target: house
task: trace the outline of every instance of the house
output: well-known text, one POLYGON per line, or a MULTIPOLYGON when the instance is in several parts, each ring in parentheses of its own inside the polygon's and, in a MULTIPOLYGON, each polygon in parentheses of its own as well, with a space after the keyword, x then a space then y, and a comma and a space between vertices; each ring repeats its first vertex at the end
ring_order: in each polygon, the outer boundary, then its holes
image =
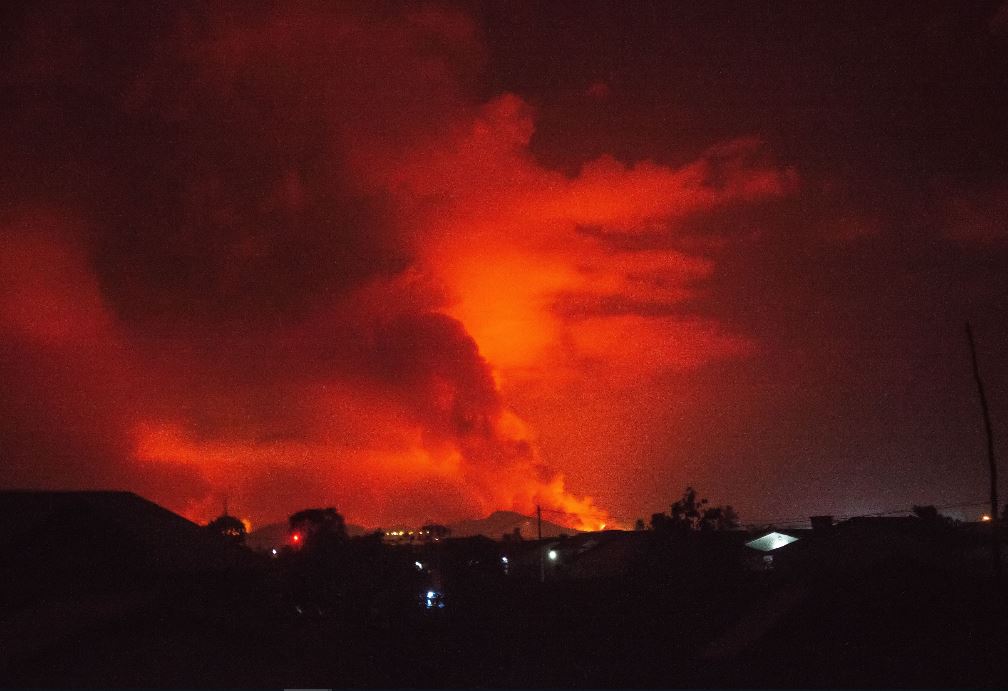
POLYGON ((879 686, 995 686, 1003 679, 1004 657, 1000 653, 1006 643, 1003 624, 1005 600, 992 586, 987 564, 968 558, 974 541, 968 527, 906 516, 900 517, 860 517, 810 530, 768 553, 774 556, 774 567, 765 579, 757 579, 738 615, 704 646, 700 657, 717 665, 717 686, 741 685, 799 687, 829 685, 842 687, 879 686))
POLYGON ((0 572, 5 586, 1 597, 6 619, 0 633, 0 650, 12 657, 42 648, 56 640, 139 616, 147 610, 185 607, 198 592, 211 597, 234 590, 230 584, 247 582, 259 566, 259 559, 243 547, 133 493, 109 491, 84 492, 2 491, 0 495, 0 572))
POLYGON ((751 569, 759 571, 774 569, 775 557, 781 554, 780 550, 792 544, 800 539, 799 534, 807 531, 789 530, 785 532, 775 530, 765 531, 744 544, 749 549, 746 558, 746 565, 751 569))
POLYGON ((48 570, 75 571, 78 577, 98 572, 105 566, 132 571, 143 570, 165 573, 197 573, 251 566, 254 560, 248 551, 180 516, 131 492, 117 491, 1 491, 0 496, 0 563, 8 568, 44 567, 48 570))

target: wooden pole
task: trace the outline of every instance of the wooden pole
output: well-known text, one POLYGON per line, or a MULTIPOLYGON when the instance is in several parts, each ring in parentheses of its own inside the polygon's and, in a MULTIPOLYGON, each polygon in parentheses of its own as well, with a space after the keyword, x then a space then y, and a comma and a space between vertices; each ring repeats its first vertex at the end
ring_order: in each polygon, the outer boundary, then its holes
POLYGON ((544 547, 542 543, 542 532, 541 505, 537 505, 537 529, 540 557, 540 580, 542 584, 545 579, 545 568, 544 555, 543 553, 544 547))
POLYGON ((986 435, 990 482, 990 518, 992 563, 996 580, 1001 581, 1001 569, 1000 548, 998 538, 999 515, 997 466, 988 403, 979 370, 974 338, 971 326, 968 321, 965 327, 971 355, 972 369, 979 397, 986 435))

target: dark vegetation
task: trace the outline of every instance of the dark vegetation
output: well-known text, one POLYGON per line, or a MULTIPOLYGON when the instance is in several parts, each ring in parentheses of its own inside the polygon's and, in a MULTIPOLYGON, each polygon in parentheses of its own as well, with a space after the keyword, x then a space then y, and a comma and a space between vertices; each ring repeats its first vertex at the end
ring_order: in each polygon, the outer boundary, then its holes
POLYGON ((663 532, 687 532, 695 530, 726 530, 738 528, 739 517, 731 505, 711 507, 707 498, 699 499, 695 490, 688 486, 681 499, 673 503, 668 514, 656 513, 651 516, 651 529, 663 532))

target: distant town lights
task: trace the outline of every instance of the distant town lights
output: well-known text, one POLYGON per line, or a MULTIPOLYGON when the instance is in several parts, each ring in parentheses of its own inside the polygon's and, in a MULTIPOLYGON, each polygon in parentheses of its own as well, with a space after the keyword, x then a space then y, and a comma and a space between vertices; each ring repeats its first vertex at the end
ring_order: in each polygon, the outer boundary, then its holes
POLYGON ((986 522, 992 521, 991 520, 991 516, 986 514, 985 514, 981 516, 981 521, 986 522))
POLYGON ((548 558, 552 561, 556 561, 558 557, 558 553, 554 550, 549 550, 548 554, 548 558))

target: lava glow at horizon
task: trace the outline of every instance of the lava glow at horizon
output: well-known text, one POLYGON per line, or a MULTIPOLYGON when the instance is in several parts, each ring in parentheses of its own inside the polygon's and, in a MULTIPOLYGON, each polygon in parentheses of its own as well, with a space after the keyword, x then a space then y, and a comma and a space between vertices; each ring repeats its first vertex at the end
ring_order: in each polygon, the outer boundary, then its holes
MULTIPOLYGON (((540 504, 554 521, 578 528, 623 527, 668 505, 687 484, 706 486, 734 505, 773 513, 799 485, 815 501, 836 457, 853 469, 874 453, 883 468, 892 420, 884 414, 859 416, 844 400, 877 400, 876 382, 903 376, 888 352, 873 353, 849 336, 871 322, 870 309, 939 302, 912 281, 919 256, 909 251, 900 275, 898 242, 885 246, 886 216, 911 212, 860 207, 839 172, 823 170, 765 121, 745 120, 711 129, 666 126, 699 95, 666 84, 653 99, 646 55, 557 77, 557 89, 535 89, 536 66, 507 39, 513 20, 487 5, 192 9, 72 10, 57 4, 21 11, 9 60, 0 77, 17 107, 8 112, 0 234, 0 400, 3 486, 131 489, 201 522, 219 513, 222 497, 259 527, 310 506, 336 506, 349 522, 369 526, 447 522, 509 509, 531 515, 540 504), (862 436, 850 439, 823 423, 844 416, 862 436), (845 378, 844 367, 860 357, 866 373, 845 378), (871 271, 881 289, 864 289, 858 278, 871 271)), ((1000 247, 996 229, 974 221, 1004 196, 997 185, 946 194, 940 245, 1000 247)), ((997 310, 999 292, 985 287, 943 300, 997 310)), ((820 512, 860 507, 861 481, 837 481, 854 505, 816 507, 820 512)), ((530 54, 560 59, 546 37, 530 54)), ((923 309, 907 309, 901 330, 923 309)), ((946 400, 927 390, 919 400, 946 400)))

